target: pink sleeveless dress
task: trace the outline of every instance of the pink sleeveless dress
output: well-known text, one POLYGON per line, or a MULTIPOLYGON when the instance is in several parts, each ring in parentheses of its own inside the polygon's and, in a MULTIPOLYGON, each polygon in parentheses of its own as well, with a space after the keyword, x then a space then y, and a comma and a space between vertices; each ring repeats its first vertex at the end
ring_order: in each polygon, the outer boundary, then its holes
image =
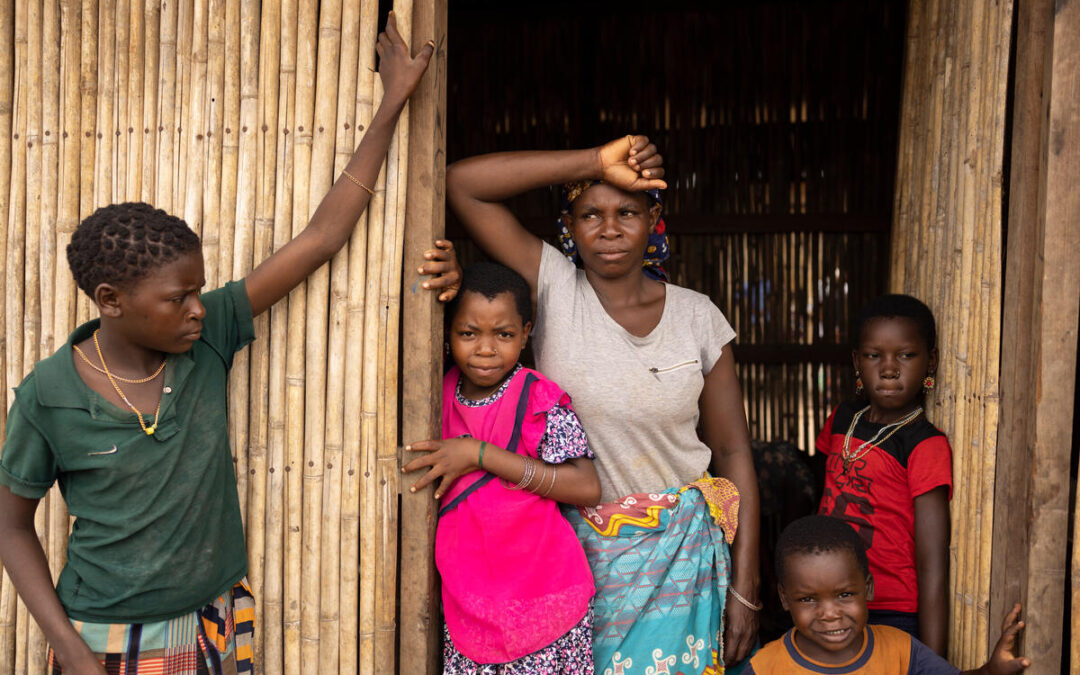
MULTIPOLYGON (((507 663, 546 647, 575 626, 585 615, 594 592, 593 578, 585 554, 570 524, 562 517, 557 503, 524 490, 509 490, 505 482, 486 472, 478 471, 458 478, 442 499, 436 538, 436 561, 442 580, 442 600, 447 627, 456 649, 477 663, 507 663)), ((557 404, 569 406, 569 398, 559 387, 536 372, 522 367, 514 376, 504 394, 493 404, 471 408, 458 402, 454 393, 461 372, 455 366, 444 378, 443 437, 448 438, 467 435, 535 459, 545 427, 545 413, 557 404)))

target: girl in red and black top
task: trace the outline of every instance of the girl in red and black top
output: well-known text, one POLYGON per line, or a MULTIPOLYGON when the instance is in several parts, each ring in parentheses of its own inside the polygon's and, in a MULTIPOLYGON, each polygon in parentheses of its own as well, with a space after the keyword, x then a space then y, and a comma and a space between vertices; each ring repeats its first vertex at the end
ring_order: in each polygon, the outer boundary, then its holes
POLYGON ((852 357, 856 373, 856 401, 841 404, 829 417, 816 442, 816 449, 827 456, 825 485, 819 513, 843 519, 854 527, 866 544, 873 581, 869 623, 890 625, 908 631, 939 654, 945 655, 948 631, 947 582, 948 578, 949 502, 952 487, 951 450, 947 437, 927 420, 923 407, 925 393, 933 388, 938 358, 934 317, 927 305, 907 295, 887 295, 871 301, 860 313, 852 357))

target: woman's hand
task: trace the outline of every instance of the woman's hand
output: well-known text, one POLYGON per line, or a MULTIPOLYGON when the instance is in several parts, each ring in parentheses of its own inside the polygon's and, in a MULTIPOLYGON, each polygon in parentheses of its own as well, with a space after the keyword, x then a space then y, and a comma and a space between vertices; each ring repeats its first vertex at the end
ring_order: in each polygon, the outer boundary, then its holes
POLYGON ((403 474, 426 467, 431 467, 409 490, 415 492, 427 486, 437 478, 441 478, 439 485, 435 492, 435 499, 441 498, 457 478, 480 468, 478 464, 479 458, 480 441, 470 437, 460 437, 448 439, 419 441, 406 446, 405 450, 411 452, 424 452, 429 453, 411 461, 402 468, 403 474))
POLYGON ((379 72, 384 88, 384 100, 394 101, 403 104, 413 93, 425 71, 434 51, 435 43, 429 39, 415 59, 410 54, 409 47, 397 30, 394 12, 390 11, 385 30, 377 38, 376 51, 379 57, 379 72))
POLYGON ((647 137, 640 135, 628 135, 601 146, 597 151, 602 181, 629 192, 638 192, 653 189, 664 189, 668 186, 662 179, 665 173, 662 162, 662 158, 655 145, 650 143, 647 137))
POLYGON ((447 302, 456 297, 460 288, 462 276, 462 269, 457 259, 452 242, 441 239, 434 242, 435 248, 425 251, 423 255, 425 261, 418 269, 418 273, 422 275, 433 275, 432 279, 425 281, 421 284, 424 289, 435 290, 443 289, 437 298, 443 302, 447 302))
POLYGON ((725 665, 730 667, 749 657, 757 641, 758 631, 758 613, 746 607, 729 594, 726 604, 724 626, 724 636, 723 640, 725 665))

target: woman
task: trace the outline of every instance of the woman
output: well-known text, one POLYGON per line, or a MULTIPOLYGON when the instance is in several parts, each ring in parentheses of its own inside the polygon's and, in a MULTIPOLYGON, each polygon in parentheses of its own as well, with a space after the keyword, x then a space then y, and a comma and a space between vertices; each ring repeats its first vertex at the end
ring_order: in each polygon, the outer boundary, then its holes
MULTIPOLYGON (((598 508, 566 512, 586 549, 597 585, 594 651, 597 673, 694 672, 719 672, 720 659, 731 665, 747 657, 756 639, 758 599, 758 500, 743 404, 729 342, 735 335, 719 310, 704 295, 656 280, 663 274, 657 263, 666 251, 658 190, 666 187, 661 157, 644 136, 626 136, 598 148, 571 151, 498 153, 461 160, 447 170, 447 190, 451 205, 473 239, 492 257, 526 278, 537 301, 534 341, 537 368, 562 383, 572 398, 595 453, 604 502, 598 508), (526 230, 502 202, 518 193, 553 184, 564 184, 563 247, 583 268, 526 230), (700 420, 704 443, 696 431, 700 420)), ((427 282, 434 289, 451 284, 453 274, 427 282)), ((445 269, 433 260, 423 268, 429 274, 445 269)))

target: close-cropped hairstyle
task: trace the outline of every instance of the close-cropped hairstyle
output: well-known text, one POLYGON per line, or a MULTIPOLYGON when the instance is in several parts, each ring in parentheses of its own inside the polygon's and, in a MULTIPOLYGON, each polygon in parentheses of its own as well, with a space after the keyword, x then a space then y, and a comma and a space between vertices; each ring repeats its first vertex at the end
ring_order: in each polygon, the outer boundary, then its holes
POLYGON ((936 345, 936 326, 933 314, 929 307, 921 301, 911 296, 902 294, 886 294, 878 297, 868 302, 859 313, 854 335, 856 342, 861 339, 863 329, 868 322, 878 318, 906 318, 911 320, 916 324, 919 334, 925 341, 928 349, 934 349, 936 345))
POLYGON ((810 515, 798 519, 789 524, 780 535, 776 548, 775 569, 777 579, 783 585, 785 578, 785 565, 788 558, 801 554, 815 554, 837 552, 846 552, 852 555, 863 574, 868 577, 870 573, 865 544, 852 526, 837 518, 821 515, 810 515))
POLYGON ((98 209, 79 224, 66 250, 69 266, 79 288, 93 299, 95 290, 102 282, 125 287, 150 274, 156 269, 186 254, 200 250, 200 240, 183 220, 145 203, 130 202, 110 205, 98 209))
POLYGON ((456 297, 448 303, 446 314, 447 322, 452 322, 460 306, 460 299, 468 292, 479 293, 489 300, 493 300, 502 293, 510 293, 514 300, 515 306, 524 324, 532 320, 532 308, 531 293, 528 284, 522 276, 506 266, 492 262, 483 261, 474 263, 464 269, 460 288, 456 297))

